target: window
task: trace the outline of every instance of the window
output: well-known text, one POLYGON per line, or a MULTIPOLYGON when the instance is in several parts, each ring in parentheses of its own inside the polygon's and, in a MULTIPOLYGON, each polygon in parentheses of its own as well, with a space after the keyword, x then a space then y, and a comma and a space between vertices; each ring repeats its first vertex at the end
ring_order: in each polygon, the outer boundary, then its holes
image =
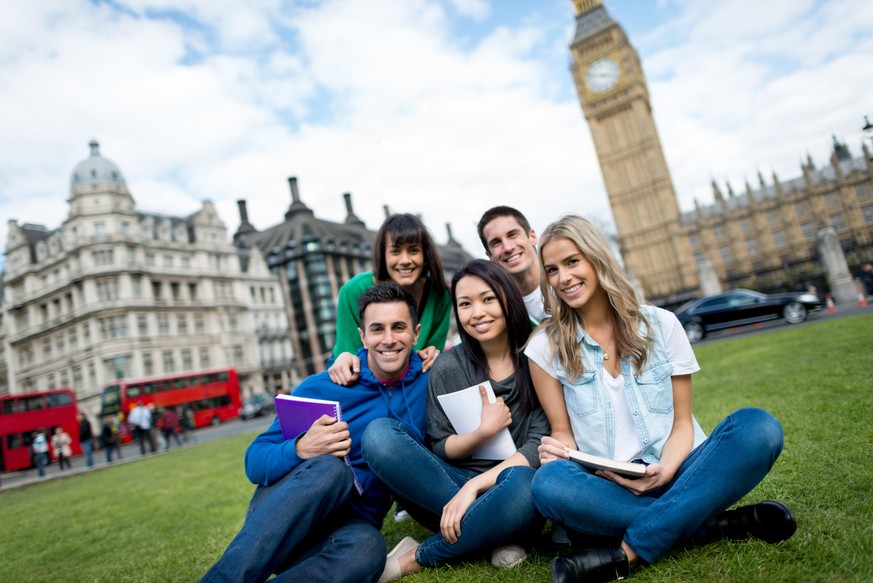
POLYGON ((806 214, 808 211, 808 205, 804 202, 800 202, 795 205, 795 212, 798 216, 802 216, 806 214))
POLYGON ((869 204, 861 207, 862 215, 864 219, 865 223, 873 224, 873 204, 869 204))
POLYGON ((831 216, 831 223, 834 229, 837 231, 845 230, 847 227, 845 217, 842 213, 838 213, 831 216))
POLYGON ((102 250, 96 250, 92 252, 92 258, 95 266, 100 266, 109 265, 113 264, 113 250, 109 249, 102 250))
POLYGON ((96 285, 97 287, 97 291, 98 299, 102 301, 109 301, 118 299, 119 295, 118 281, 114 279, 108 279, 98 280, 96 285))
POLYGON ((238 329, 238 322, 236 314, 229 314, 228 317, 228 323, 230 331, 237 331, 238 329))
POLYGON ((65 338, 63 333, 59 333, 56 337, 55 342, 55 347, 58 354, 62 354, 64 351, 65 342, 65 338))
POLYGON ((188 334, 187 315, 185 314, 178 314, 177 317, 177 335, 181 336, 185 336, 188 334))
POLYGON ((155 264, 155 257, 154 253, 146 253, 145 258, 145 262, 146 266, 154 266, 155 264))
POLYGON ((188 286, 189 299, 192 300, 196 300, 197 298, 197 284, 195 283, 189 283, 188 286))
POLYGON ((111 316, 113 317, 101 318, 99 319, 99 323, 101 338, 104 339, 123 338, 127 336, 126 323, 126 316, 111 316))
POLYGON ((204 333, 204 319, 202 314, 194 314, 194 329, 195 333, 200 334, 204 333))
POLYGON ((138 298, 142 296, 142 278, 139 276, 134 276, 131 280, 131 284, 133 297, 138 298))
POLYGON ((52 354, 52 345, 50 339, 46 338, 43 342, 43 355, 45 359, 51 358, 52 354))
POLYGON ((713 230, 713 234, 716 239, 716 240, 720 240, 724 238, 724 229, 721 227, 715 227, 713 230))
POLYGON ((158 336, 168 336, 170 332, 169 329, 169 322, 167 314, 157 314, 158 336))
POLYGON ((869 184, 862 184, 855 186, 855 194, 858 199, 866 199, 871 198, 871 190, 869 184))
POLYGON ((752 221, 748 220, 743 220, 740 222, 740 226, 742 230, 742 231, 747 233, 752 231, 754 227, 752 221))
POLYGON ((784 231, 780 229, 772 231, 773 242, 776 247, 781 247, 785 246, 786 242, 785 238, 784 231))
POLYGON ((142 354, 143 372, 144 376, 150 376, 154 374, 154 368, 152 358, 152 354, 149 352, 145 352, 142 354))
POLYGON ((768 213, 767 218, 768 223, 773 224, 778 223, 780 220, 780 216, 778 211, 772 211, 768 213))
POLYGON ((175 372, 175 365, 173 352, 168 350, 167 351, 163 351, 162 355, 163 361, 164 373, 170 373, 175 372))
POLYGON ((181 351, 182 369, 186 371, 193 369, 193 362, 192 353, 191 349, 184 349, 181 351))
POLYGON ((208 347, 199 347, 199 359, 201 368, 209 368, 210 366, 209 350, 208 347))
POLYGON ((71 351, 76 349, 78 346, 78 337, 77 330, 74 328, 68 331, 68 340, 67 340, 69 348, 71 351))
POLYGON ((152 282, 152 297, 155 299, 160 299, 161 297, 161 290, 162 286, 161 282, 152 282))
MULTIPOLYGON (((121 232, 124 237, 128 237, 130 234, 130 226, 129 222, 125 221, 122 221, 120 225, 121 229, 121 232)), ((133 248, 128 248, 131 249, 133 248)))
POLYGON ((800 226, 804 239, 809 240, 815 238, 815 228, 814 223, 810 221, 802 222, 800 226))
POLYGON ((173 256, 171 255, 165 255, 167 254, 163 255, 163 266, 166 267, 172 267, 174 262, 173 260, 173 256))
POLYGON ((825 205, 829 208, 835 208, 839 206, 839 199, 837 195, 832 193, 825 196, 825 205))
POLYGON ((233 361, 235 366, 242 366, 244 363, 243 349, 242 346, 236 345, 233 348, 233 361))
POLYGON ((88 345, 90 344, 90 327, 88 323, 84 323, 82 327, 83 344, 88 345))
POLYGON ((136 259, 136 251, 134 247, 132 247, 128 246, 127 248, 126 246, 127 256, 127 262, 133 264, 131 263, 135 263, 136 259))
POLYGON ((719 248, 719 250, 722 262, 727 262, 731 261, 732 257, 731 251, 729 245, 724 245, 719 248))
POLYGON ((146 315, 137 315, 137 322, 138 334, 140 337, 144 337, 148 336, 148 323, 146 315))
POLYGON ((188 256, 185 256, 181 257, 181 266, 184 268, 189 268, 191 264, 190 259, 188 256))
POLYGON ((171 296, 174 301, 179 301, 181 296, 180 295, 180 284, 177 282, 171 282, 170 286, 171 290, 171 296))
POLYGON ((94 230, 95 236, 100 237, 105 237, 107 233, 106 231, 106 227, 105 222, 99 221, 94 223, 94 230))

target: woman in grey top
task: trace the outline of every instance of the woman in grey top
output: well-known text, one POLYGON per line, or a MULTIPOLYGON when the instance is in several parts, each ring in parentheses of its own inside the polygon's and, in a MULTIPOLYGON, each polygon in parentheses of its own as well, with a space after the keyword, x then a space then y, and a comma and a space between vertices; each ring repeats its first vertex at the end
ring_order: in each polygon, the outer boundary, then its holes
POLYGON ((363 437, 364 456, 373 471, 388 485, 415 519, 438 532, 420 544, 407 536, 389 555, 381 581, 392 581, 419 569, 491 553, 491 563, 498 567, 512 567, 526 558, 523 542, 542 528, 543 521, 534 508, 529 486, 539 462, 538 449, 541 438, 549 433, 549 424, 535 397, 527 362, 521 351, 532 329, 518 288, 503 268, 489 261, 473 260, 456 272, 450 289, 462 344, 439 356, 429 377, 427 445, 422 444, 414 430, 395 420, 381 419, 370 423, 363 437), (437 397, 476 385, 489 380, 497 398, 493 404, 488 401, 484 387, 479 387, 482 401, 481 423, 476 430, 460 435, 455 432, 437 397), (503 460, 477 459, 473 452, 507 427, 517 450, 503 460))

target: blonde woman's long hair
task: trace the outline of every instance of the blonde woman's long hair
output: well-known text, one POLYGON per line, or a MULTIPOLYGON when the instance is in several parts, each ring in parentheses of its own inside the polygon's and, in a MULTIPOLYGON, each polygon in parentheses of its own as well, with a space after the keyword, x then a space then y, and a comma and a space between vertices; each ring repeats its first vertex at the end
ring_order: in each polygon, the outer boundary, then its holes
POLYGON ((552 351, 557 356, 569 379, 578 379, 584 371, 583 360, 577 338, 577 325, 584 327, 585 323, 577 311, 561 301, 548 282, 544 267, 542 251, 548 243, 556 239, 565 238, 572 242, 593 267, 600 285, 607 294, 614 321, 613 339, 619 354, 633 365, 638 374, 643 370, 652 341, 649 324, 642 313, 640 300, 610 248, 608 241, 600 229, 588 220, 577 215, 567 215, 547 227, 539 239, 539 257, 541 269, 541 287, 545 308, 551 317, 544 320, 543 326, 549 338, 552 351))

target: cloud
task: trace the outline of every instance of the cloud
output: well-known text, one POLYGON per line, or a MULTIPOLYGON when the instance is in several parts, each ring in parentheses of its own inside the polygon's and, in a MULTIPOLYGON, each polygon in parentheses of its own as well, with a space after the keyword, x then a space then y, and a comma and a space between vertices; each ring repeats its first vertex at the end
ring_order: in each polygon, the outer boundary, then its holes
MULTIPOLYGON (((203 199, 212 199, 232 232, 238 223, 235 200, 246 197, 251 221, 261 229, 280 222, 290 202, 286 177, 298 175, 303 199, 320 217, 341 221, 346 215, 341 193, 352 192, 356 213, 375 229, 383 220, 383 206, 422 213, 438 240, 445 241, 444 223, 452 222, 455 237, 473 254, 482 255, 474 227, 482 211, 496 204, 511 204, 526 213, 538 231, 566 212, 584 213, 606 224, 611 219, 598 164, 567 66, 573 9, 566 0, 511 5, 468 0, 267 0, 256 2, 180 0, 0 2, 0 216, 57 228, 66 217, 69 173, 88 153, 87 140, 99 138, 103 154, 120 166, 139 208, 182 215, 195 211, 203 199)), ((743 0, 715 4, 701 0, 670 0, 649 8, 652 18, 632 18, 633 6, 613 1, 605 4, 640 50, 663 146, 683 209, 710 198, 710 179, 729 180, 737 188, 760 169, 787 179, 799 174, 799 160, 808 152, 825 164, 834 132, 857 153, 864 110, 873 100, 872 4, 863 0, 754 2, 743 0)), ((0 240, 6 241, 6 221, 0 221, 0 240)))

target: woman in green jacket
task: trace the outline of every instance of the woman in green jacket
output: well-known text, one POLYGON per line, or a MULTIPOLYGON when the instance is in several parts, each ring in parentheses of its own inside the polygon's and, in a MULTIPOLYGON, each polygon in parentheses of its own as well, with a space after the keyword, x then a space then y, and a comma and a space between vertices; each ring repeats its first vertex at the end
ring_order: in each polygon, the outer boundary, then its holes
POLYGON ((363 272, 351 279, 340 289, 337 308, 337 337, 333 352, 334 361, 328 370, 331 379, 338 384, 345 385, 357 380, 361 364, 356 353, 362 345, 359 330, 358 298, 367 289, 378 283, 393 281, 402 286, 416 298, 421 328, 418 341, 415 348, 423 362, 423 370, 427 371, 446 344, 452 309, 441 260, 436 247, 427 229, 417 217, 411 214, 396 214, 387 218, 376 235, 373 250, 373 263, 376 272, 363 272))

